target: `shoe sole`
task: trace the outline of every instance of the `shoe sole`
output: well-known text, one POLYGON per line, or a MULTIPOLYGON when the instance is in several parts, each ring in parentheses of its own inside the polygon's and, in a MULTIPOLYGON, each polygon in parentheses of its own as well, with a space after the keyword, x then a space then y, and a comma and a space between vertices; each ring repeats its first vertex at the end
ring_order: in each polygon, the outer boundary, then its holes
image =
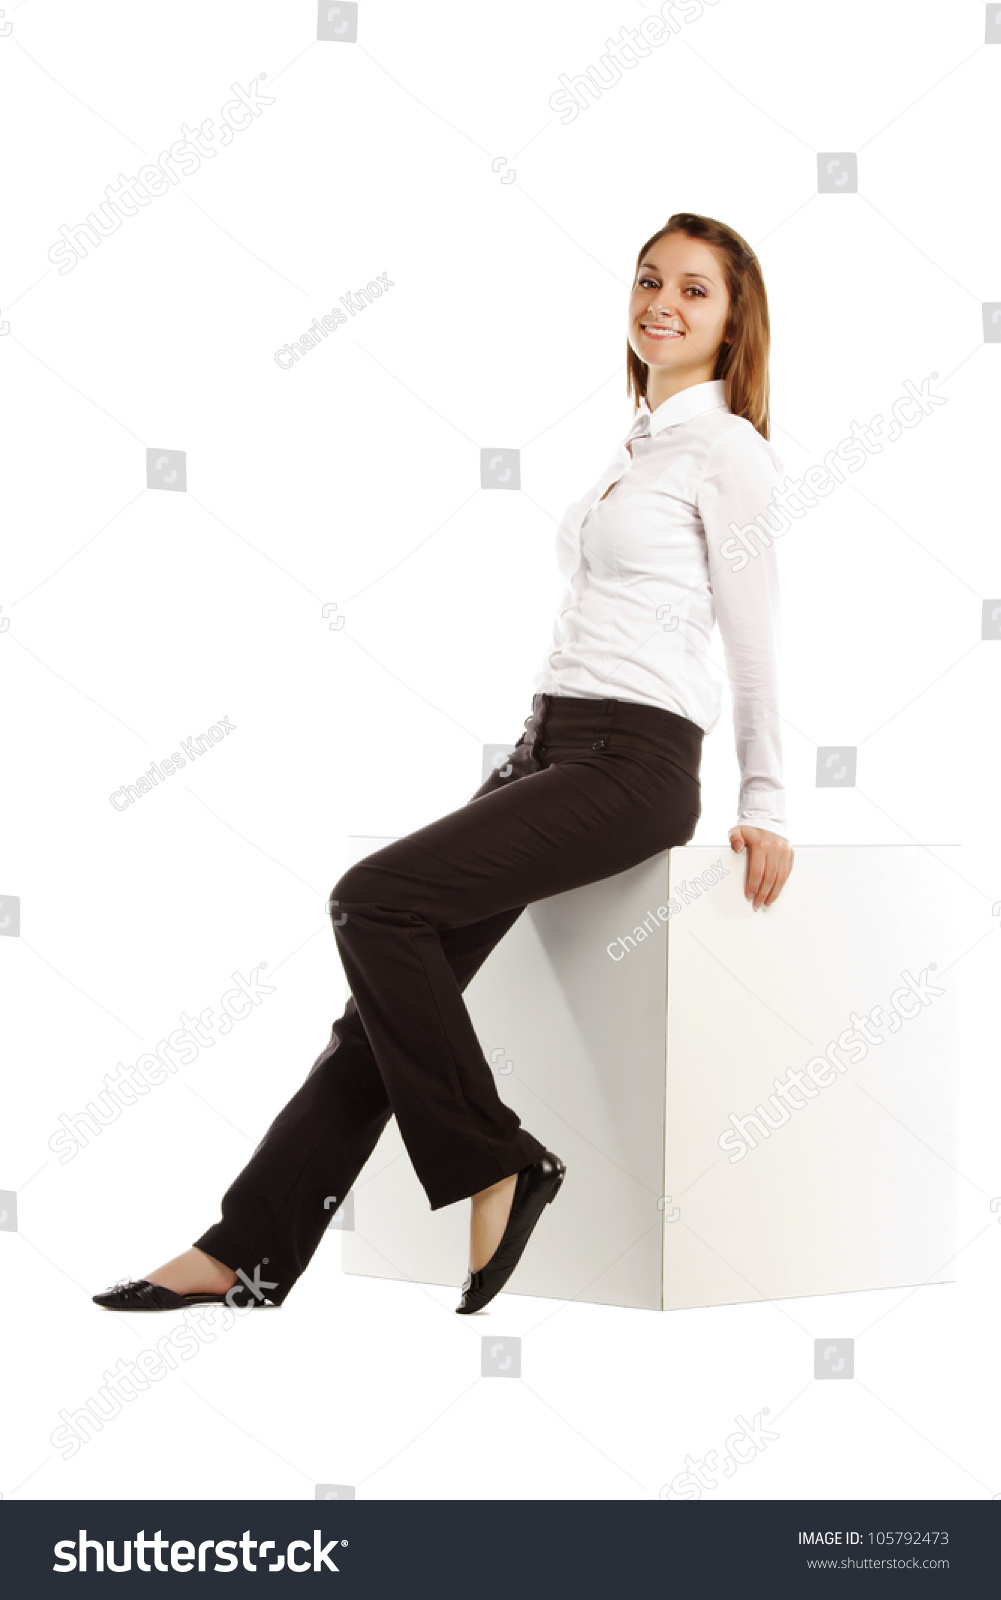
MULTIPOLYGON (((230 1307, 224 1296, 186 1296, 182 1305, 164 1307, 160 1306, 122 1306, 110 1305, 94 1300, 99 1309, 130 1314, 159 1314, 182 1311, 190 1306, 201 1305, 214 1305, 227 1306, 233 1310, 241 1310, 246 1308, 246 1303, 238 1302, 230 1307)), ((281 1309, 279 1304, 266 1304, 255 1299, 250 1303, 254 1309, 281 1309)))

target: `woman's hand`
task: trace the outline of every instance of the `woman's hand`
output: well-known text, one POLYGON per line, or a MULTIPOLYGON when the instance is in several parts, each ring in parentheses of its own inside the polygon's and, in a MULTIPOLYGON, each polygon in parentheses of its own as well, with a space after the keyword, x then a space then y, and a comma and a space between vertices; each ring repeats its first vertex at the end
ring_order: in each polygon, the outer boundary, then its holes
POLYGON ((793 868, 794 852, 788 840, 772 831, 744 825, 739 825, 729 832, 731 849, 737 854, 746 849, 745 897, 753 902, 753 909, 773 905, 793 868))

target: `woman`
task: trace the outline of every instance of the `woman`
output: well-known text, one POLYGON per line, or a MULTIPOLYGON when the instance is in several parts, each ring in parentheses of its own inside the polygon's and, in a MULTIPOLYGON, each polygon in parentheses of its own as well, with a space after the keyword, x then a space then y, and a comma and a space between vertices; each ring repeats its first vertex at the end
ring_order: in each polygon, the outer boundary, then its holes
POLYGON ((707 655, 713 621, 719 621, 733 701, 741 795, 730 847, 746 854, 745 893, 755 910, 774 903, 792 869, 793 853, 786 837, 775 661, 778 603, 774 550, 728 565, 733 533, 764 511, 783 467, 768 439, 769 314, 759 263, 739 234, 713 219, 679 212, 641 248, 629 304, 627 367, 635 420, 599 481, 568 511, 557 540, 566 587, 547 660, 536 678, 532 714, 508 761, 458 810, 365 858, 340 877, 328 907, 352 997, 308 1076, 222 1199, 222 1217, 188 1250, 141 1279, 125 1281, 93 1299, 109 1309, 163 1310, 216 1301, 280 1304, 309 1262, 338 1203, 347 1194, 392 1114, 433 1210, 471 1197, 470 1266, 457 1310, 466 1315, 485 1306, 508 1280, 566 1170, 499 1097, 461 992, 528 903, 619 873, 692 837, 701 809, 699 771, 702 741, 720 715, 719 687, 707 655))

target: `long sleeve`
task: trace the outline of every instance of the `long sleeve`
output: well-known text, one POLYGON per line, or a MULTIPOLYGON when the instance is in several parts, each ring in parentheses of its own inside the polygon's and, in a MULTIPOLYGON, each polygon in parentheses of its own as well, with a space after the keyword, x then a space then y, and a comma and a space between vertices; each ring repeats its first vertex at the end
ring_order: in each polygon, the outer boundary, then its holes
POLYGON ((706 536, 710 585, 724 650, 733 706, 734 733, 740 776, 737 824, 762 827, 788 838, 778 695, 778 654, 781 618, 777 560, 774 546, 758 535, 749 541, 757 553, 743 564, 733 561, 735 528, 743 528, 765 512, 784 473, 783 462, 772 446, 744 418, 734 418, 735 426, 728 427, 713 446, 698 492, 698 508, 706 536), (721 552, 725 544, 731 559, 721 552))

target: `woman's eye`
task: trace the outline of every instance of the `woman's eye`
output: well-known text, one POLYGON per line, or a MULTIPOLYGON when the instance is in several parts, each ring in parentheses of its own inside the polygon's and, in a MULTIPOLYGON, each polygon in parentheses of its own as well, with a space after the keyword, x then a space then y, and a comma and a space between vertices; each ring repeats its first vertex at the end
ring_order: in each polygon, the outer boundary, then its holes
MULTIPOLYGON (((660 284, 654 279, 647 277, 643 277, 637 280, 637 287, 645 289, 649 287, 655 289, 660 287, 660 284)), ((702 286, 698 285, 689 285, 686 289, 686 293, 693 291, 700 297, 706 297, 706 292, 702 286)))

